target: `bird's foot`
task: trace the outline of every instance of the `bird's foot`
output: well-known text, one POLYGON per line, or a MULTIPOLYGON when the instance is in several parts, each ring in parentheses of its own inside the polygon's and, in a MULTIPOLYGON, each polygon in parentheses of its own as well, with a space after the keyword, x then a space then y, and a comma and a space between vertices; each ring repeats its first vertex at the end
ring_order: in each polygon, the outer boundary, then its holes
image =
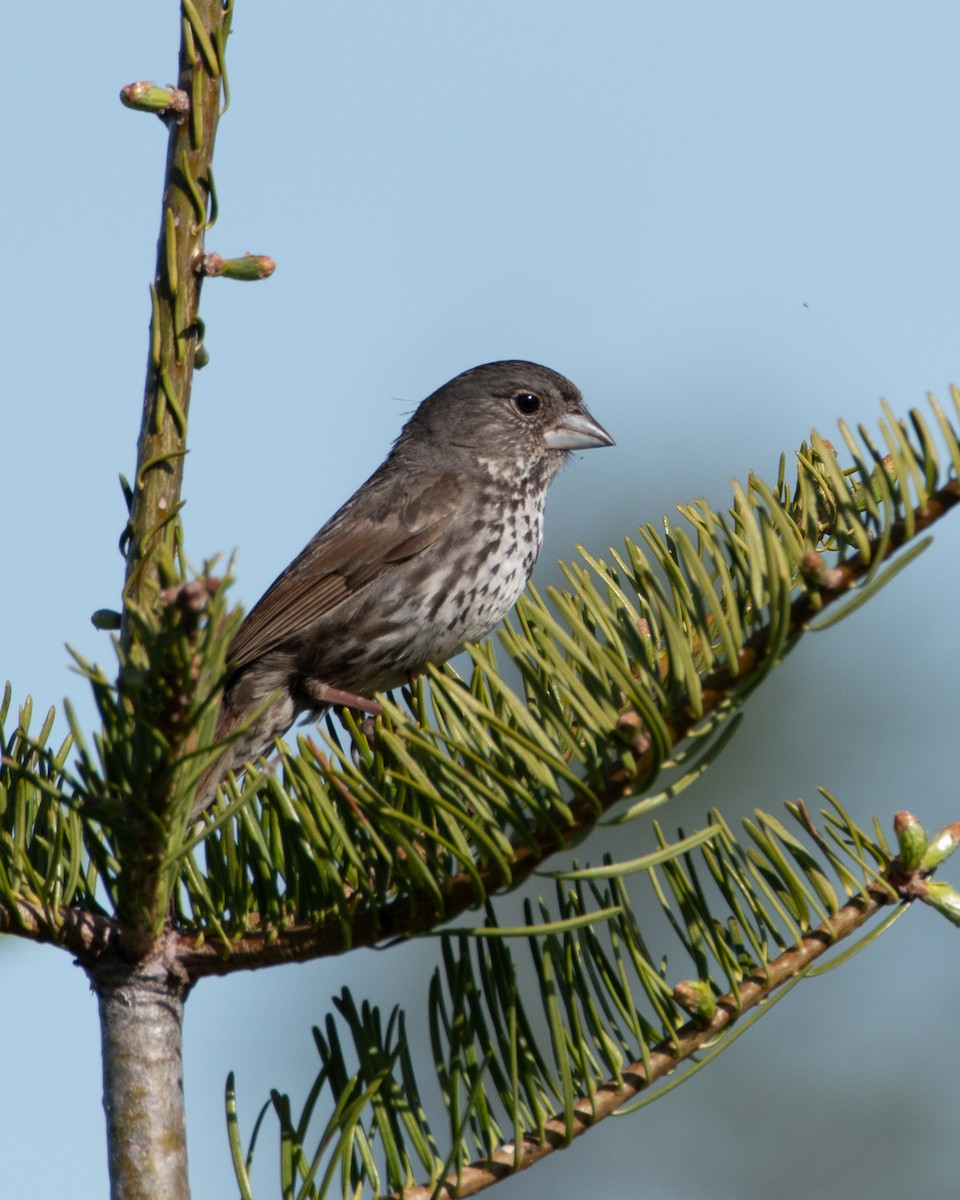
POLYGON ((376 701, 315 681, 305 681, 304 689, 310 699, 316 703, 318 707, 325 706, 347 707, 375 716, 382 716, 383 708, 376 701))

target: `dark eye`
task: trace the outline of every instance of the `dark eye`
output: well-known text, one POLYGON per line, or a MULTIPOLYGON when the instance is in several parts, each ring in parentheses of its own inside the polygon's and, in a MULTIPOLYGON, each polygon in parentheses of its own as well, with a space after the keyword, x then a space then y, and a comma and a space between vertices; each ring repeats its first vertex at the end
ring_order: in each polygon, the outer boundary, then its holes
POLYGON ((514 404, 519 413, 525 416, 529 416, 538 412, 541 406, 541 398, 532 392, 521 392, 513 397, 514 404))

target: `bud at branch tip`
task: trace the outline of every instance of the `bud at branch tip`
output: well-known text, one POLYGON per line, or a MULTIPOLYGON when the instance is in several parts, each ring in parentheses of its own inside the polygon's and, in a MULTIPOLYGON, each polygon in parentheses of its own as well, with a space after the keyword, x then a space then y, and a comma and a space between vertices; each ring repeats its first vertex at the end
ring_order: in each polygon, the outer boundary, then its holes
POLYGON ((270 256, 249 254, 236 258, 226 259, 214 252, 202 256, 198 261, 196 267, 197 274, 209 277, 222 277, 245 281, 261 280, 269 277, 275 271, 276 263, 270 256))
POLYGON ((121 102, 129 108, 162 116, 172 112, 176 115, 178 122, 185 118, 190 108, 190 101, 186 92, 171 85, 165 88, 148 81, 141 81, 125 85, 120 92, 121 102))

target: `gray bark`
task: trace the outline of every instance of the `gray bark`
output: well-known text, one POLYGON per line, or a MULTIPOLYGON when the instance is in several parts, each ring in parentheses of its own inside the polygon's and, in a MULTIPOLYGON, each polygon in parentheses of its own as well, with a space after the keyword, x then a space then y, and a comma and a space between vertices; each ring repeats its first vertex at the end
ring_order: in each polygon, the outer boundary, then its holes
POLYGON ((104 1105, 107 1121, 111 1200, 189 1200, 182 1070, 182 1022, 187 986, 160 958, 131 964, 114 951, 90 969, 91 982, 99 998, 102 1038, 104 1105))

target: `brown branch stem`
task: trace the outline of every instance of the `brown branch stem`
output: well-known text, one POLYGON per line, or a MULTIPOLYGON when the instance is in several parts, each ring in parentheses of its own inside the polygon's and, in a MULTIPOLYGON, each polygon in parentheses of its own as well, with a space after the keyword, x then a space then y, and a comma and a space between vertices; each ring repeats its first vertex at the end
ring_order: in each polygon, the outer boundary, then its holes
POLYGON ((13 906, 0 901, 0 933, 9 933, 43 944, 57 945, 73 954, 84 964, 93 964, 116 943, 118 935, 117 923, 109 917, 63 907, 47 908, 37 900, 20 897, 13 906))

